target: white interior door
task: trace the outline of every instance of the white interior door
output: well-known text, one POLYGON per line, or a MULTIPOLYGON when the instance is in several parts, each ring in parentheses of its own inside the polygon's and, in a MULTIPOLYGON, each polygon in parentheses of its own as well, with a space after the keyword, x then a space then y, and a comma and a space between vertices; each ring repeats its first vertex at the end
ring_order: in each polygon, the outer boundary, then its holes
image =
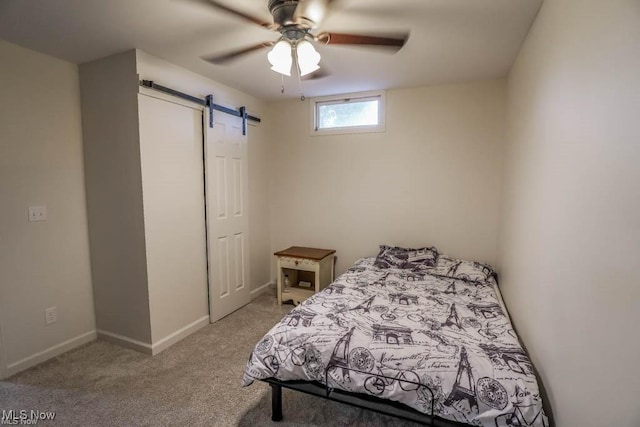
POLYGON ((209 288, 210 319, 213 323, 250 302, 249 285, 249 247, 247 139, 242 133, 242 118, 220 112, 214 111, 214 128, 205 125, 205 155, 208 251, 209 255, 209 288))

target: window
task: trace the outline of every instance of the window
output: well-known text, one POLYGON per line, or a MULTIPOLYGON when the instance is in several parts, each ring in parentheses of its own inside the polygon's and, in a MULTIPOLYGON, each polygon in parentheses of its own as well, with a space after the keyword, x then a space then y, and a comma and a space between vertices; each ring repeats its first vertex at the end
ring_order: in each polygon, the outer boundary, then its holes
POLYGON ((385 131, 384 116, 384 92, 365 93, 316 98, 311 101, 312 115, 313 116, 311 135, 317 135, 355 133, 381 132, 385 131))

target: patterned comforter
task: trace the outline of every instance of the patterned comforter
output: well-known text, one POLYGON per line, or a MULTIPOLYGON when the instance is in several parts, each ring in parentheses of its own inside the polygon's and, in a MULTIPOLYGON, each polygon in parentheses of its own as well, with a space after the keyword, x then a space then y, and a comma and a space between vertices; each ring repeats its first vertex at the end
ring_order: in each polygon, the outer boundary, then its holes
POLYGON ((503 307, 494 278, 484 282, 474 282, 398 269, 380 269, 373 265, 374 258, 366 258, 359 261, 331 285, 296 307, 265 335, 252 352, 243 380, 244 387, 257 379, 306 380, 324 383, 327 371, 329 386, 352 392, 364 393, 403 403, 423 413, 430 413, 432 403, 435 415, 445 419, 481 426, 548 426, 532 364, 521 346, 503 307))

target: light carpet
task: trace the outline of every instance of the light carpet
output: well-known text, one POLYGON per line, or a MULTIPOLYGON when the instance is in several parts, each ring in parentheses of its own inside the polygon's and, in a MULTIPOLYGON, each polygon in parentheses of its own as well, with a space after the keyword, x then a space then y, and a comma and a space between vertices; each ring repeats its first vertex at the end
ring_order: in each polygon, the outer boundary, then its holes
POLYGON ((290 305, 278 306, 273 293, 265 293, 241 309, 214 324, 205 327, 156 356, 152 357, 100 340, 90 343, 0 382, 0 410, 22 410, 55 411, 55 421, 40 421, 38 425, 90 426, 146 426, 169 425, 233 426, 405 426, 414 424, 372 412, 288 390, 283 391, 283 422, 271 422, 271 396, 269 386, 259 381, 242 389, 240 383, 249 354, 259 339, 291 309, 290 305))

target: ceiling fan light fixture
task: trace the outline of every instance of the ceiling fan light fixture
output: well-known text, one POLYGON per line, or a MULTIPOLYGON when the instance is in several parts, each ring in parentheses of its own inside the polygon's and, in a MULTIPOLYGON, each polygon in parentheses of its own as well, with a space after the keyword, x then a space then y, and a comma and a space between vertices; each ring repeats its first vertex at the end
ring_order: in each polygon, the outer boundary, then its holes
POLYGON ((272 66, 272 70, 284 75, 289 76, 291 75, 291 69, 293 61, 292 55, 291 44, 285 40, 280 40, 267 55, 269 61, 272 66))
POLYGON ((313 72, 319 69, 319 64, 321 57, 319 53, 315 49, 313 44, 306 40, 302 40, 297 43, 296 49, 298 64, 300 71, 300 75, 304 76, 313 72))

